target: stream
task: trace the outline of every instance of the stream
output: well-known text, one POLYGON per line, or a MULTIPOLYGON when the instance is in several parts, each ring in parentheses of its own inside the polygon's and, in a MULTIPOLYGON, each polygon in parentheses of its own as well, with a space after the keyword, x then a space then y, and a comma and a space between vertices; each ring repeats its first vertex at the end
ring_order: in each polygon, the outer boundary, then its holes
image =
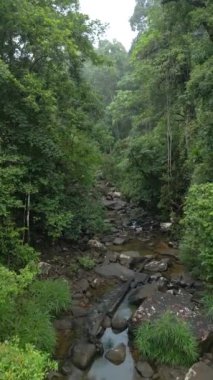
MULTIPOLYGON (((130 348, 128 345, 128 329, 127 329, 120 333, 117 333, 112 330, 112 328, 107 328, 104 333, 101 339, 101 343, 103 344, 104 352, 103 356, 95 360, 92 366, 87 375, 88 380, 110 380, 114 379, 119 380, 130 380, 135 379, 136 374, 134 362, 130 348), (121 343, 124 343, 127 347, 126 354, 126 358, 124 362, 118 366, 113 364, 105 358, 105 352, 112 348, 116 346, 121 343)), ((122 318, 129 319, 132 314, 132 310, 129 305, 128 300, 128 295, 126 297, 117 310, 115 316, 122 318)))
POLYGON ((70 315, 69 311, 55 323, 58 339, 55 356, 59 363, 60 373, 50 376, 49 380, 137 380, 142 379, 177 380, 185 380, 186 369, 162 366, 152 367, 153 375, 149 377, 141 375, 137 369, 137 363, 140 357, 133 347, 131 335, 138 323, 148 320, 155 310, 156 316, 163 314, 167 308, 177 314, 182 313, 185 320, 193 321, 195 330, 199 339, 203 342, 213 328, 200 313, 196 299, 196 293, 202 285, 193 281, 186 272, 178 257, 179 253, 166 233, 145 224, 137 230, 130 222, 134 209, 125 202, 116 197, 109 201, 105 195, 104 201, 108 208, 108 217, 113 226, 113 231, 96 240, 89 241, 87 245, 94 245, 82 254, 91 256, 96 258, 96 267, 91 271, 79 270, 77 276, 72 280, 73 298, 74 300, 70 315), (125 359, 118 365, 107 359, 105 355, 109 350, 114 349, 122 342, 125 346, 125 359), (113 322, 115 318, 127 321, 127 327, 118 331, 112 328, 113 322), (136 293, 136 302, 129 302, 130 297, 133 293, 133 299, 136 293), (140 293, 145 291, 145 295, 140 300, 140 293), (108 325, 103 324, 107 317, 109 321, 108 325))

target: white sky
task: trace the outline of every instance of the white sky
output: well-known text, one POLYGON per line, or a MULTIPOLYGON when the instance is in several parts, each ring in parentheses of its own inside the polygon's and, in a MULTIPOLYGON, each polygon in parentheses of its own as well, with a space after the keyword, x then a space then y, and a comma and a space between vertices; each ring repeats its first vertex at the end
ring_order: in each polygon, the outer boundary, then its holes
POLYGON ((128 51, 130 47, 135 34, 132 31, 129 22, 129 20, 133 13, 135 5, 135 0, 80 0, 81 10, 83 13, 88 14, 91 19, 98 19, 105 23, 109 23, 110 24, 109 28, 106 33, 106 38, 110 40, 116 39, 124 45, 128 51))

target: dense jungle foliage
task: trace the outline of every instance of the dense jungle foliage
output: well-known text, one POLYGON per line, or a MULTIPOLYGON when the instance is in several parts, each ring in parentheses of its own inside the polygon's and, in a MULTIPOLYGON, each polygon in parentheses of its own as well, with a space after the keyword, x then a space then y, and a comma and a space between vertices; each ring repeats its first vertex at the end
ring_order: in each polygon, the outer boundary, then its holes
MULTIPOLYGON (((165 221, 172 220, 179 231, 183 259, 195 276, 211 283, 213 276, 213 198, 213 95, 213 4, 211 0, 136 0, 135 10, 130 20, 132 29, 138 32, 129 53, 118 41, 99 40, 104 27, 97 21, 93 21, 79 11, 79 0, 0 0, 0 225, 0 378, 15 380, 18 372, 20 380, 31 379, 42 380, 47 370, 56 365, 48 359, 55 345, 55 337, 51 322, 56 313, 70 306, 70 291, 66 281, 39 280, 37 265, 39 255, 35 248, 37 240, 45 240, 52 244, 61 238, 77 240, 86 233, 91 236, 96 232, 104 229, 104 215, 100 205, 96 182, 99 174, 119 187, 126 196, 165 221), (20 373, 20 360, 24 365, 20 373)), ((207 294, 205 299, 212 316, 212 298, 207 294)), ((86 259, 80 264, 87 269, 95 264, 86 259)))
POLYGON ((129 54, 129 60, 125 74, 117 84, 117 89, 111 103, 106 107, 105 116, 106 129, 111 129, 114 143, 109 154, 105 156, 104 172, 109 179, 117 183, 127 197, 135 201, 155 215, 159 215, 162 220, 174 222, 174 233, 184 240, 182 244, 183 259, 192 271, 203 278, 212 281, 213 271, 213 204, 212 199, 213 183, 213 75, 213 3, 209 0, 195 1, 191 0, 137 0, 134 13, 130 20, 132 28, 138 32, 129 54), (184 220, 179 226, 179 221, 184 216, 184 220))

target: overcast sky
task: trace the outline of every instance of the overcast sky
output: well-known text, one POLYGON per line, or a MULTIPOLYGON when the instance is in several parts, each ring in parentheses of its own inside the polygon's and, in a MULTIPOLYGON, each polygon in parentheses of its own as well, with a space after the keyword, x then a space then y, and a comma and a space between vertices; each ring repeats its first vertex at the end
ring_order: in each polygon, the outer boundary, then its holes
POLYGON ((115 39, 122 43, 128 51, 130 47, 134 34, 131 30, 129 23, 129 20, 133 13, 135 4, 135 0, 80 0, 81 8, 82 12, 88 14, 91 19, 98 19, 105 23, 109 23, 110 25, 108 30, 106 34, 107 39, 111 40, 115 39))

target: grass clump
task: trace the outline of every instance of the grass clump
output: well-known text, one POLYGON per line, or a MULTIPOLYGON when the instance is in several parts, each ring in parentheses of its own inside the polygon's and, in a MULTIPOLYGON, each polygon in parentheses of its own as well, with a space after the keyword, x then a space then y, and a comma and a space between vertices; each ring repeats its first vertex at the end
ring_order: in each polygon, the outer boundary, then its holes
POLYGON ((162 317, 151 322, 145 323, 139 327, 136 333, 135 343, 141 354, 145 356, 149 359, 163 364, 188 366, 195 362, 198 356, 198 345, 196 340, 187 324, 179 319, 171 313, 167 312, 162 317))
POLYGON ((94 268, 96 264, 95 260, 91 258, 88 256, 84 256, 79 258, 79 263, 82 268, 88 270, 90 270, 94 268))
POLYGON ((56 341, 55 330, 52 324, 53 317, 61 311, 69 308, 71 303, 71 297, 68 283, 62 279, 54 280, 40 280, 36 278, 36 273, 29 266, 25 268, 18 274, 0 265, 0 341, 10 340, 17 335, 19 339, 19 346, 24 347, 27 343, 31 344, 41 351, 53 352, 56 341))

